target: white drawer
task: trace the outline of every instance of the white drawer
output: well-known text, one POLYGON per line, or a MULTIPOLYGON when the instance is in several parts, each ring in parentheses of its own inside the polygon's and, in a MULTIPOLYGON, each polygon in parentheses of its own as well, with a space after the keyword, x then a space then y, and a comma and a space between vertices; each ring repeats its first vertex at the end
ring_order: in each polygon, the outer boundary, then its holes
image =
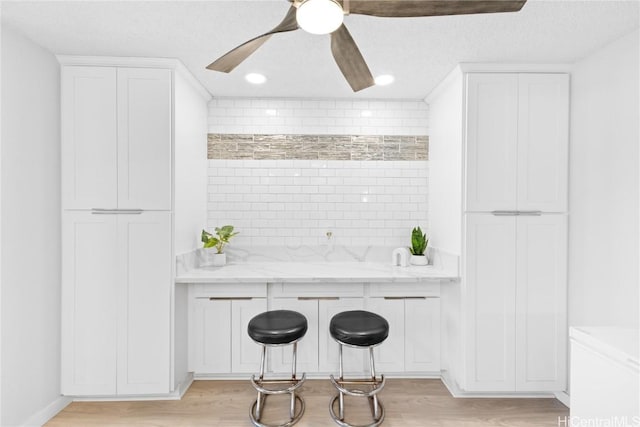
POLYGON ((362 297, 364 286, 362 283, 273 283, 269 285, 270 291, 270 295, 274 297, 362 297))
POLYGON ((440 297, 440 283, 434 283, 372 283, 370 286, 369 296, 376 297, 440 297))
POLYGON ((241 297, 267 298, 267 283, 224 283, 222 284, 191 284, 190 294, 192 298, 215 297, 221 297, 228 298, 241 297))

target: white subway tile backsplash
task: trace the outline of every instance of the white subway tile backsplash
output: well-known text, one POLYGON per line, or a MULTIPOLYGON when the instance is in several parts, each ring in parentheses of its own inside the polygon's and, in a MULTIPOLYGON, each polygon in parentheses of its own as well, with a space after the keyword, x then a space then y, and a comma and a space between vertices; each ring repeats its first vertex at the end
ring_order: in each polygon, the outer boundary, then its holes
POLYGON ((269 160, 209 160, 209 178, 208 229, 228 223, 234 224, 243 238, 237 240, 236 245, 317 245, 326 243, 326 231, 332 231, 336 243, 344 245, 370 245, 407 246, 411 229, 419 224, 426 232, 428 214, 426 178, 428 171, 428 161, 358 161, 269 160))

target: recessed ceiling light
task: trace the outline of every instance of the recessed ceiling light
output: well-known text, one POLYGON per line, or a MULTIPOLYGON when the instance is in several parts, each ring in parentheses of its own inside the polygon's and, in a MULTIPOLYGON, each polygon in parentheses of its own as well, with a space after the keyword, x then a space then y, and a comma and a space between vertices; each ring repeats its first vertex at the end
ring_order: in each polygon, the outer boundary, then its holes
POLYGON ((257 73, 250 73, 245 76, 245 79, 249 82, 253 84, 261 84, 265 83, 267 79, 264 75, 257 73))
POLYGON ((386 74, 387 75, 381 75, 376 77, 375 80, 375 84, 379 86, 383 86, 388 85, 394 82, 394 76, 386 74))

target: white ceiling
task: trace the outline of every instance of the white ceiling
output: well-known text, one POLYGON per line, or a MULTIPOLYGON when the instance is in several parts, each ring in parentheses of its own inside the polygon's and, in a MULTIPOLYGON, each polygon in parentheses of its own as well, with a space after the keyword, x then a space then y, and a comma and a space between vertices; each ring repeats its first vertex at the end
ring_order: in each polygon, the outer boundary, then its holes
POLYGON ((639 1, 608 1, 529 0, 520 12, 512 13, 418 18, 380 18, 357 15, 346 16, 345 21, 374 75, 391 73, 397 79, 391 86, 370 88, 354 94, 340 73, 331 55, 328 36, 316 36, 300 31, 276 35, 230 74, 209 71, 204 68, 215 59, 237 45, 274 27, 285 15, 290 3, 286 0, 234 1, 210 1, 2 1, 2 21, 20 30, 36 42, 57 54, 163 57, 179 58, 214 96, 253 97, 286 97, 423 99, 458 62, 572 63, 639 26, 640 5, 639 1), (268 82, 261 86, 250 85, 243 78, 248 72, 260 72, 267 76, 268 82))

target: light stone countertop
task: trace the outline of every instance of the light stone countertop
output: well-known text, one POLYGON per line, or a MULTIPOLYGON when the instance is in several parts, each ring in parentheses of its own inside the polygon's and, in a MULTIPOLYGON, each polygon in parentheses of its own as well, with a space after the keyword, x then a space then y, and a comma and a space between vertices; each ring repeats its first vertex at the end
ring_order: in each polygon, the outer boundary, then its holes
POLYGON ((176 283, 280 283, 284 282, 309 283, 335 282, 344 283, 392 282, 405 283, 418 283, 439 280, 454 280, 458 278, 457 272, 446 270, 432 266, 416 266, 400 267, 389 264, 372 262, 255 262, 251 263, 230 263, 222 267, 203 267, 191 269, 183 272, 176 277, 176 283))

